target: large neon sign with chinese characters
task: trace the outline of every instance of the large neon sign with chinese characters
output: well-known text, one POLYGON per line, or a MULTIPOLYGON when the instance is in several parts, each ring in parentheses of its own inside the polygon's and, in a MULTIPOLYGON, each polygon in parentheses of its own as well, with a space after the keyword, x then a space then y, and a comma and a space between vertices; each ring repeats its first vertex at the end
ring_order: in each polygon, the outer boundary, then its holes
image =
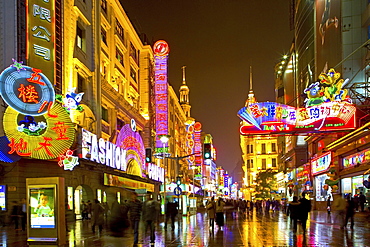
POLYGON ((45 75, 53 81, 54 81, 55 59, 54 52, 55 54, 55 1, 47 0, 28 0, 27 9, 27 61, 28 65, 33 67, 36 66, 46 72, 45 75))
POLYGON ((266 134, 288 134, 314 132, 347 130, 356 128, 356 107, 350 103, 351 101, 347 96, 346 90, 341 89, 343 81, 338 80, 339 73, 336 73, 331 69, 328 74, 324 74, 320 75, 321 82, 315 82, 305 89, 307 96, 305 108, 298 108, 273 102, 252 103, 242 108, 238 111, 238 116, 244 121, 240 128, 241 135, 266 134), (334 77, 337 79, 330 79, 334 77))
POLYGON ((3 118, 4 131, 6 135, 2 138, 2 142, 7 145, 2 145, 0 151, 1 155, 0 160, 7 162, 14 162, 22 158, 29 158, 49 160, 55 158, 64 153, 71 147, 74 142, 75 130, 69 115, 59 103, 55 103, 55 93, 52 85, 48 79, 40 69, 28 67, 13 59, 14 63, 0 74, 0 93, 5 102, 10 106, 6 108, 3 118))
POLYGON ((156 131, 157 135, 156 140, 156 146, 157 150, 163 149, 163 145, 168 148, 168 143, 163 144, 158 136, 164 135, 168 135, 168 83, 167 72, 168 68, 167 66, 169 50, 168 44, 164 40, 160 40, 155 43, 153 48, 154 52, 155 60, 155 89, 156 111, 156 131))

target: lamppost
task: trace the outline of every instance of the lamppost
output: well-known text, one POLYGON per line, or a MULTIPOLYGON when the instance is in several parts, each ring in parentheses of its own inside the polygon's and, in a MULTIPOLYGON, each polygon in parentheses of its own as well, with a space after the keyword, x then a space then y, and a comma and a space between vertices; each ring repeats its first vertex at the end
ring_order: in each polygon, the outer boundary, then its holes
POLYGON ((168 143, 170 136, 166 135, 162 135, 161 137, 160 135, 160 141, 162 142, 163 146, 162 155, 163 155, 164 173, 164 179, 163 200, 164 210, 162 211, 165 211, 166 201, 166 176, 167 170, 166 153, 165 151, 166 147, 166 143, 168 143))

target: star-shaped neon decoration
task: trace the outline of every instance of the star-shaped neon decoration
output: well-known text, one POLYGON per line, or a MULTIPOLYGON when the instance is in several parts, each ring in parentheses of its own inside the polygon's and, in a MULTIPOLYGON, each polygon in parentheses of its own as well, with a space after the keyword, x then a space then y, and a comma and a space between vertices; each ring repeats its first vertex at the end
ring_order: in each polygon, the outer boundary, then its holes
POLYGON ((12 61, 13 59, 13 64, 10 66, 16 68, 18 72, 21 70, 26 70, 23 66, 23 61, 19 62, 13 58, 12 61))

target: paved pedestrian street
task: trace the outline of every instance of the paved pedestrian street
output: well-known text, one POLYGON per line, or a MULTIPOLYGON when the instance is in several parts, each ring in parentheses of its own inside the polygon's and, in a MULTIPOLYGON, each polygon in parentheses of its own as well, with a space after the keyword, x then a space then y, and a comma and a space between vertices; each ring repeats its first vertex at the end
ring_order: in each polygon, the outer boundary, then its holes
MULTIPOLYGON (((255 214, 246 216, 227 214, 224 229, 215 226, 214 232, 209 226, 207 214, 203 213, 198 213, 195 215, 181 217, 176 221, 174 231, 170 227, 164 230, 164 223, 160 222, 156 227, 156 234, 155 246, 166 246, 170 247, 191 246, 197 247, 208 246, 228 246, 232 247, 245 246, 333 246, 337 247, 344 246, 370 246, 370 215, 368 212, 364 213, 357 213, 355 216, 355 225, 353 230, 348 227, 347 229, 342 229, 336 224, 335 213, 328 216, 326 212, 313 211, 310 215, 307 225, 308 230, 305 236, 299 226, 297 234, 293 234, 289 218, 281 212, 270 212, 267 214, 255 214)), ((101 234, 93 234, 91 230, 91 225, 90 221, 83 221, 79 220, 68 225, 69 229, 66 246, 75 247, 120 247, 133 246, 133 231, 129 228, 122 237, 114 237, 105 228, 101 234)), ((14 231, 11 226, 1 227, 0 233, 2 244, 1 246, 17 247, 26 246, 26 233, 21 231, 14 231)), ((143 224, 140 224, 139 244, 136 246, 151 246, 149 242, 149 232, 144 233, 143 224)))

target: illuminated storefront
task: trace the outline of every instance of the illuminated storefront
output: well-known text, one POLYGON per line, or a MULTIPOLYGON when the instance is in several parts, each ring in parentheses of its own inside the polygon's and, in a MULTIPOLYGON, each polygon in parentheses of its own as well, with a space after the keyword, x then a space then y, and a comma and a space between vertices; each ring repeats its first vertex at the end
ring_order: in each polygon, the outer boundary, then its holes
POLYGON ((325 181, 329 179, 329 176, 327 175, 327 171, 331 164, 332 160, 332 152, 328 152, 323 154, 322 155, 311 160, 311 170, 313 178, 314 183, 313 184, 315 189, 314 194, 315 204, 316 208, 323 210, 326 208, 326 201, 329 195, 331 196, 331 194, 332 188, 325 183, 325 181))

